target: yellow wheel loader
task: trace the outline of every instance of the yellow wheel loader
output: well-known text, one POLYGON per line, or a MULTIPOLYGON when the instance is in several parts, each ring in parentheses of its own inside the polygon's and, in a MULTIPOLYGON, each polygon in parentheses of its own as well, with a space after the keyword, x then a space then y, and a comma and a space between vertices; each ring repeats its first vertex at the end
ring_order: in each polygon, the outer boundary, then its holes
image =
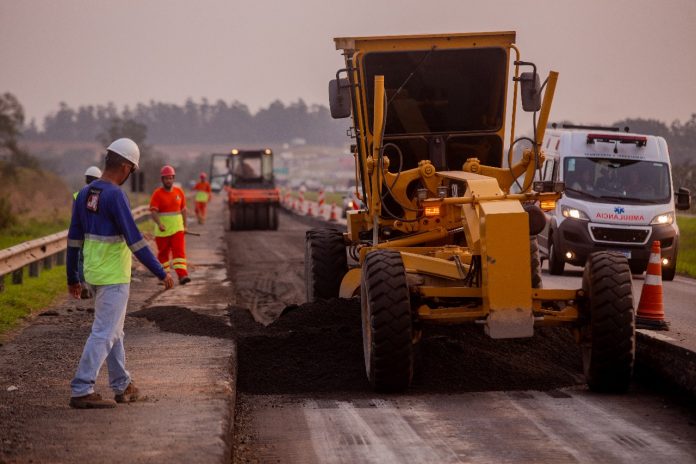
POLYGON ((366 208, 348 213, 346 233, 335 229, 313 229, 306 233, 305 262, 307 300, 359 297, 361 304, 364 354, 367 377, 377 391, 404 391, 412 381, 415 348, 425 324, 478 324, 494 339, 532 337, 536 326, 556 326, 571 329, 580 343, 587 384, 594 391, 624 392, 629 387, 634 361, 635 331, 630 269, 624 256, 603 251, 589 256, 580 290, 543 288, 536 235, 542 230, 547 220, 544 211, 552 209, 565 186, 551 181, 551 173, 540 172, 544 157, 541 145, 558 77, 552 70, 542 84, 535 64, 521 60, 514 32, 336 38, 334 42, 345 58, 345 65, 329 83, 330 112, 334 118, 352 117, 357 193, 366 208), (514 138, 518 98, 524 111, 532 114, 533 136, 514 138), (506 107, 512 106, 508 121, 506 107), (506 123, 511 126, 506 140, 506 123))

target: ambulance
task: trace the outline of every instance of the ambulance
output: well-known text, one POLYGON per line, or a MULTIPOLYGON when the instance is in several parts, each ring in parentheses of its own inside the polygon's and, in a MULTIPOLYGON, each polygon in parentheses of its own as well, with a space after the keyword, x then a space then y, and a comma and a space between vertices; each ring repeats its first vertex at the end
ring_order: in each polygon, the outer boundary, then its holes
POLYGON ((628 260, 632 273, 641 275, 646 269, 653 241, 660 241, 663 280, 671 280, 675 277, 679 239, 679 230, 676 222, 675 209, 681 210, 690 208, 690 192, 682 187, 674 193, 668 149, 665 139, 657 136, 623 132, 616 128, 565 125, 558 129, 555 124, 546 132, 542 147, 547 157, 537 175, 541 180, 564 184, 564 193, 547 215, 549 220, 545 229, 538 237, 541 259, 547 260, 549 273, 553 275, 563 275, 565 263, 583 267, 589 254, 596 251, 607 250, 623 254, 628 260))

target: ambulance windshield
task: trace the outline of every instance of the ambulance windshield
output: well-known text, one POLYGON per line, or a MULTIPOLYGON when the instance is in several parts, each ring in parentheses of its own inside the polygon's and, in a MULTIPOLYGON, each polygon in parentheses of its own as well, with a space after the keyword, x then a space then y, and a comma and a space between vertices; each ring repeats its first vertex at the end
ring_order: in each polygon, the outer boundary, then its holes
POLYGON ((618 201, 636 204, 660 204, 669 202, 671 193, 669 166, 665 163, 650 161, 596 158, 570 157, 564 159, 564 180, 568 197, 600 202, 612 203, 618 201))

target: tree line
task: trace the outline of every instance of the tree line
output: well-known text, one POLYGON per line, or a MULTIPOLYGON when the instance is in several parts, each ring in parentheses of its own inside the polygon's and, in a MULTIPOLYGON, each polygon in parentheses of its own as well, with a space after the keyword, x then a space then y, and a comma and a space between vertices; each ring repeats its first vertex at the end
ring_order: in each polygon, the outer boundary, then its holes
POLYGON ((156 144, 224 143, 251 144, 285 143, 299 138, 310 144, 341 146, 346 143, 347 122, 333 120, 327 108, 321 105, 308 105, 301 99, 287 105, 277 100, 253 114, 247 106, 237 101, 229 102, 221 100, 211 104, 206 98, 197 103, 190 98, 182 105, 152 101, 147 104, 138 104, 133 108, 127 106, 120 110, 113 104, 79 106, 75 109, 65 103, 60 103, 58 110, 44 117, 41 129, 33 120, 22 129, 25 140, 78 141, 92 142, 109 128, 114 120, 134 121, 147 127, 148 143, 156 144))

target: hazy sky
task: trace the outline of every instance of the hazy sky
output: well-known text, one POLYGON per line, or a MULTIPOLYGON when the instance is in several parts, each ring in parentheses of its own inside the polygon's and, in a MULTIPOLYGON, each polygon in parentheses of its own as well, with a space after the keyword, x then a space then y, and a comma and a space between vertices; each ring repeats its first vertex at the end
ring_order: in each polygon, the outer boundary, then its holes
POLYGON ((609 123, 625 117, 655 118, 667 122, 687 120, 696 109, 696 0, 540 0, 536 1, 506 0, 300 0, 278 1, 256 0, 0 0, 0 92, 12 92, 20 99, 29 118, 36 118, 39 123, 63 101, 74 107, 85 104, 102 104, 112 101, 119 106, 153 100, 182 104, 186 98, 238 100, 255 110, 278 98, 287 103, 302 98, 308 103, 327 104, 327 82, 344 63, 332 40, 336 36, 515 30, 523 59, 534 61, 545 75, 550 68, 561 72, 551 119, 609 123))

